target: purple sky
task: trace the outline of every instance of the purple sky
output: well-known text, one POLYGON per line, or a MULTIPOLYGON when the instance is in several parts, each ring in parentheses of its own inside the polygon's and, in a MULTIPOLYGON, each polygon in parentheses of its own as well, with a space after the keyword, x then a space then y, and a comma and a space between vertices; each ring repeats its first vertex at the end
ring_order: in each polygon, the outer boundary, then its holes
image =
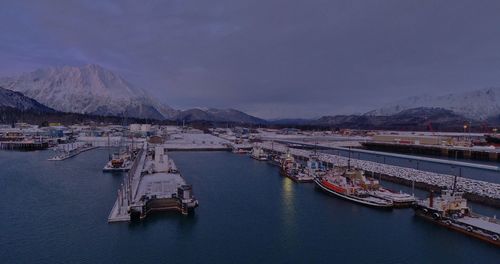
POLYGON ((96 63, 117 72, 136 86, 143 88, 159 99, 176 108, 202 107, 235 108, 266 118, 283 117, 313 117, 327 114, 358 113, 367 111, 399 98, 426 93, 443 93, 478 89, 500 85, 500 1, 352 1, 243 0, 157 1, 4 1, 0 2, 0 77, 47 66, 76 65, 96 63))

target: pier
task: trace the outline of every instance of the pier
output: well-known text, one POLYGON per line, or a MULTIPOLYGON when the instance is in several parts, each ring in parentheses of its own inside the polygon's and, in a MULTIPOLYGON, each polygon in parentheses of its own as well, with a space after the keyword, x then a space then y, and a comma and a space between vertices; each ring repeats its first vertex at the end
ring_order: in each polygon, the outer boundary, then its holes
POLYGON ((24 141, 4 141, 0 142, 0 149, 5 150, 17 150, 26 151, 43 150, 47 149, 49 146, 48 142, 44 142, 24 141))
MULTIPOLYGON (((88 145, 88 144, 77 143, 77 146, 75 147, 72 146, 73 144, 70 145, 73 148, 67 149, 63 146, 62 149, 58 149, 56 150, 57 154, 53 157, 48 159, 50 161, 62 161, 71 158, 80 154, 84 152, 98 148, 97 146, 88 145)), ((62 147, 61 146, 60 144, 57 148, 58 148, 62 147)), ((63 145, 67 145, 69 144, 65 144, 63 145)))
MULTIPOLYGON (((427 190, 440 190, 448 188, 451 186, 454 175, 436 173, 398 166, 383 164, 375 162, 351 158, 351 165, 355 167, 359 168, 376 177, 380 177, 385 180, 407 185, 411 186, 414 182, 416 187, 427 190)), ((457 187, 466 193, 466 198, 475 201, 495 206, 500 208, 500 184, 493 183, 465 178, 461 177, 457 177, 457 187)), ((308 160, 313 151, 301 149, 290 148, 283 144, 268 142, 264 142, 259 145, 267 152, 278 155, 285 154, 288 150, 297 160, 308 160)), ((348 164, 348 158, 337 155, 324 153, 315 153, 319 156, 319 160, 329 167, 337 166, 346 167, 348 164)))
POLYGON ((139 152, 124 180, 118 192, 117 198, 108 218, 108 222, 118 222, 125 221, 142 220, 150 213, 156 211, 166 211, 171 210, 178 211, 185 215, 190 214, 199 203, 194 197, 192 191, 192 186, 187 184, 177 169, 174 162, 167 156, 165 145, 154 145, 150 147, 146 142, 143 147, 139 152))

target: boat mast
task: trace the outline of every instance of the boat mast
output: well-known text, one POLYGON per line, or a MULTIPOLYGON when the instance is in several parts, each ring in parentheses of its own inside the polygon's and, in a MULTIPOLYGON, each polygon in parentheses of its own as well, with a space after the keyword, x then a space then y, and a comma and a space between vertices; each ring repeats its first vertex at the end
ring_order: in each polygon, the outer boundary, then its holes
POLYGON ((111 160, 111 156, 110 149, 111 148, 110 143, 110 131, 108 131, 107 136, 107 141, 108 155, 108 159, 111 160))
POLYGON ((351 156, 351 148, 349 145, 348 160, 348 170, 350 170, 350 166, 351 156))
MULTIPOLYGON (((453 184, 452 194, 454 194, 455 190, 456 190, 457 174, 456 172, 455 174, 453 184)), ((457 159, 457 155, 458 151, 456 151, 455 154, 455 160, 457 159)), ((459 167, 459 172, 461 175, 461 167, 459 167)))
MULTIPOLYGON (((454 193, 456 190, 457 179, 458 175, 456 174, 455 173, 453 185, 453 189, 452 193, 454 193)), ((461 177, 461 168, 459 168, 459 173, 461 177)))

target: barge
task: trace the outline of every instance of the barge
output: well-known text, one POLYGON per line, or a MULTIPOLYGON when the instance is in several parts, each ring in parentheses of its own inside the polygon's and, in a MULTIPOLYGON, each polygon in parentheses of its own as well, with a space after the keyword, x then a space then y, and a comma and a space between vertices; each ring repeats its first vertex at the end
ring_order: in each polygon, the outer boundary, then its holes
POLYGON ((467 205, 467 200, 463 196, 463 192, 451 190, 443 190, 441 196, 434 198, 432 191, 429 198, 420 201, 414 206, 415 214, 441 226, 456 231, 495 245, 500 247, 500 222, 495 218, 491 218, 472 213, 471 209, 467 205))
POLYGON ((140 221, 146 218, 151 212, 162 211, 177 211, 184 215, 194 214, 194 210, 198 205, 198 201, 193 194, 193 187, 185 182, 172 159, 168 157, 165 145, 157 145, 149 148, 146 142, 144 148, 140 150, 130 170, 127 174, 121 187, 118 191, 118 196, 108 218, 108 222, 133 221, 140 221))

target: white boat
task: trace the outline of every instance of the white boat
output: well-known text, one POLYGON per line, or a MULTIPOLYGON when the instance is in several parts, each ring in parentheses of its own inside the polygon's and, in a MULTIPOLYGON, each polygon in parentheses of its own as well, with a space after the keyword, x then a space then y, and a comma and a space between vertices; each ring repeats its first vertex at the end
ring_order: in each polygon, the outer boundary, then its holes
POLYGON ((262 161, 266 161, 268 160, 268 156, 261 147, 255 146, 254 148, 253 146, 251 153, 251 157, 257 160, 262 161))

